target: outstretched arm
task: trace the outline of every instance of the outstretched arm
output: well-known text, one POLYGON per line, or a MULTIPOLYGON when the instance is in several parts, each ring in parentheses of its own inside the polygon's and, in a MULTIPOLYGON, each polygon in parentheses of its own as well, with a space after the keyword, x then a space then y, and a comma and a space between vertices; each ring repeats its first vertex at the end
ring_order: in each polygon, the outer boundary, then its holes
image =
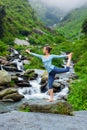
POLYGON ((52 55, 52 59, 57 58, 68 58, 68 55, 52 55))
POLYGON ((26 50, 27 54, 28 53, 41 59, 42 57, 43 56, 35 53, 30 52, 30 50, 26 50))
POLYGON ((71 53, 67 55, 52 55, 52 59, 55 58, 70 58, 72 55, 72 53, 71 53))

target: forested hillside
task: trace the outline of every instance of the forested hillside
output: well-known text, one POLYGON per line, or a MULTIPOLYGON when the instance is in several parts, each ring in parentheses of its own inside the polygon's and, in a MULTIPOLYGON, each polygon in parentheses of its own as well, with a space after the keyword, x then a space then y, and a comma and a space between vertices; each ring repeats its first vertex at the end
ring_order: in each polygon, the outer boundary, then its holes
POLYGON ((81 27, 83 22, 87 17, 87 6, 85 6, 80 8, 79 8, 72 11, 64 17, 62 21, 58 24, 58 29, 60 32, 61 30, 63 34, 69 39, 75 39, 79 38, 82 34, 81 31, 81 27))
MULTIPOLYGON (((9 0, 10 1, 5 0, 1 0, 1 3, 2 1, 1 8, 3 5, 3 9, 5 13, 5 15, 0 17, 3 17, 0 20, 2 20, 4 16, 4 19, 2 24, 3 32, 3 36, 1 36, 3 41, 8 43, 11 44, 12 44, 13 41, 15 37, 17 37, 22 38, 27 37, 29 38, 29 42, 35 44, 43 44, 47 43, 46 44, 50 43, 57 42, 57 43, 65 39, 64 38, 64 37, 60 35, 60 34, 49 28, 48 28, 42 24, 40 23, 42 22, 38 21, 32 8, 28 2, 27 0, 23 1, 23 0, 20 1, 20 0, 13 1, 9 0), (4 27, 3 25, 4 23, 4 27), (56 36, 55 34, 56 32, 56 36)), ((2 9, 1 12, 2 14, 2 9)))

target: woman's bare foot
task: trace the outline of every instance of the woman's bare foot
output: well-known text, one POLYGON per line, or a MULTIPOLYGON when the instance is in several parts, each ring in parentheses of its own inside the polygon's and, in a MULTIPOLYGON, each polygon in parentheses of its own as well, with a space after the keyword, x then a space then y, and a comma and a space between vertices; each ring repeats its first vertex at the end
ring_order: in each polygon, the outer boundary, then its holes
POLYGON ((68 54, 68 61, 66 65, 68 67, 70 67, 72 57, 72 53, 68 54))
POLYGON ((53 99, 49 99, 48 102, 53 102, 54 100, 53 99))

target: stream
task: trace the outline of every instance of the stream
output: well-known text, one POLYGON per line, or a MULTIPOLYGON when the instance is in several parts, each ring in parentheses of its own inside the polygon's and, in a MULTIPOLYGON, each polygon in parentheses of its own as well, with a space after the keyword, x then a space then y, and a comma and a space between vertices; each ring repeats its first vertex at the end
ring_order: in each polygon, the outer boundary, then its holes
MULTIPOLYGON (((24 75, 25 71, 24 70, 24 62, 27 61, 26 57, 22 56, 18 51, 12 48, 9 49, 11 50, 9 50, 11 54, 10 55, 7 62, 8 62, 6 66, 6 63, 5 65, 1 64, 0 66, 1 70, 5 69, 11 76, 15 76, 16 74, 17 78, 17 89, 18 93, 24 96, 24 98, 19 102, 12 103, 8 102, 0 102, 0 113, 6 112, 7 111, 17 109, 18 106, 23 103, 27 101, 28 100, 45 99, 46 99, 46 100, 50 98, 48 92, 48 90, 47 85, 45 86, 47 89, 43 92, 42 93, 41 88, 42 84, 41 83, 43 73, 44 75, 45 70, 39 70, 35 69, 35 74, 39 75, 35 78, 36 79, 30 80, 26 79, 24 75)), ((65 73, 63 74, 59 74, 55 76, 58 78, 56 78, 54 82, 55 82, 54 88, 56 89, 56 90, 60 88, 60 91, 56 91, 54 94, 54 100, 62 100, 60 99, 66 98, 66 100, 69 92, 69 82, 74 79, 76 75, 75 74, 73 65, 74 67, 74 65, 72 61, 71 66, 70 72, 65 73), (55 85, 58 84, 59 86, 55 85)), ((63 66, 65 67, 67 61, 65 60, 62 62, 64 63, 63 66)))

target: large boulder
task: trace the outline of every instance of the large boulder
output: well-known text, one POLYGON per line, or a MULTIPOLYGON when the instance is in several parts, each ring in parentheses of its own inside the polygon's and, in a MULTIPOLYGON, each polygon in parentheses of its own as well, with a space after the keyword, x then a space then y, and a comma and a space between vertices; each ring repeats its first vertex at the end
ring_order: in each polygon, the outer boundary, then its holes
POLYGON ((13 93, 17 93, 17 89, 13 88, 8 88, 6 89, 5 89, 1 91, 0 92, 0 99, 4 98, 3 97, 13 93))
POLYGON ((1 91, 0 94, 0 100, 3 101, 20 101, 24 96, 19 94, 17 90, 18 89, 12 88, 8 88, 6 89, 1 91))
POLYGON ((14 43, 18 45, 22 45, 29 46, 30 44, 27 40, 23 40, 16 38, 14 41, 14 43))
POLYGON ((8 100, 16 101, 20 101, 23 97, 24 99, 24 96, 19 94, 18 92, 14 93, 8 95, 4 97, 3 98, 4 101, 10 99, 8 100))
POLYGON ((30 101, 29 101, 25 103, 23 103, 20 107, 20 109, 26 111, 26 109, 32 112, 37 112, 50 113, 63 114, 68 115, 72 115, 72 110, 73 112, 72 107, 68 102, 62 100, 62 101, 57 100, 57 101, 52 102, 48 102, 45 100, 32 100, 30 101))
POLYGON ((6 84, 11 82, 11 77, 8 72, 7 72, 4 70, 0 70, 0 85, 6 84))

